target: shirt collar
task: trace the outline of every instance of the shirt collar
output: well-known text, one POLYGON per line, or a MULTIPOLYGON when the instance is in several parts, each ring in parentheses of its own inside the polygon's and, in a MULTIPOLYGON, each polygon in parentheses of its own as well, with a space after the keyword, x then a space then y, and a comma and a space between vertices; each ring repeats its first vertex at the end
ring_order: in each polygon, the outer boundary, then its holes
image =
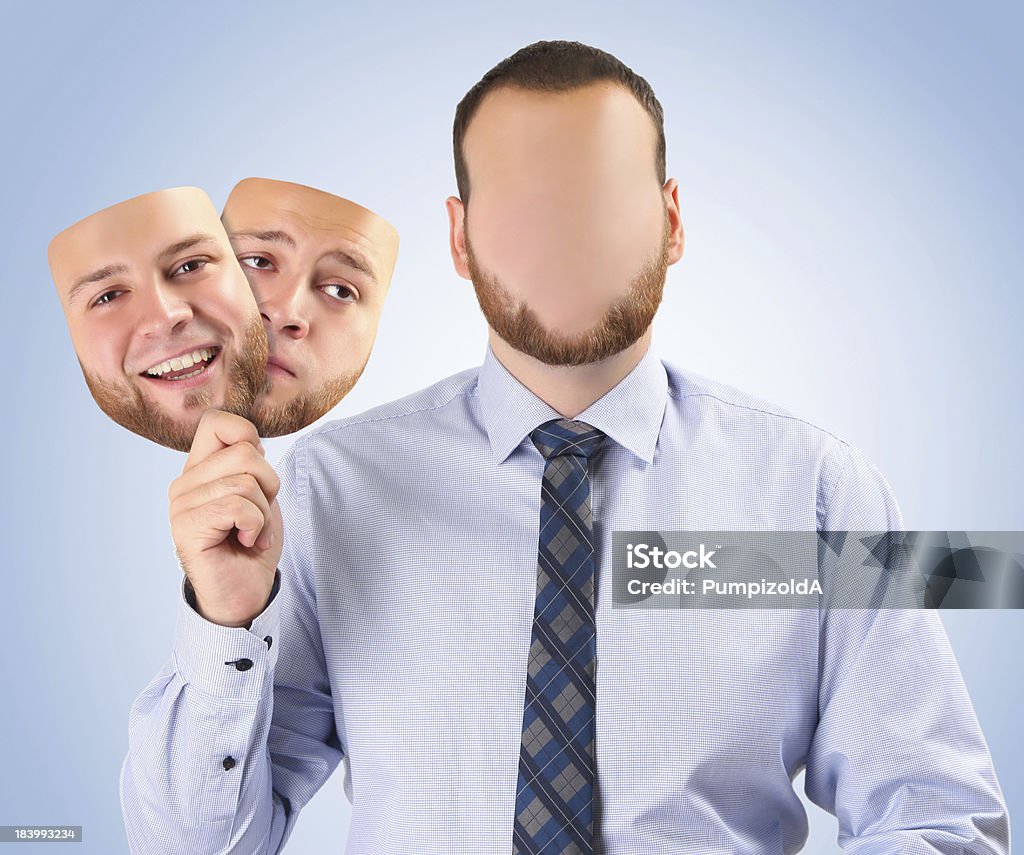
MULTIPOLYGON (((652 463, 667 401, 668 380, 664 366, 650 346, 641 361, 625 378, 576 418, 597 428, 646 463, 652 463)), ((488 343, 484 361, 478 376, 477 392, 494 462, 500 465, 541 423, 563 417, 517 380, 499 361, 488 343)))

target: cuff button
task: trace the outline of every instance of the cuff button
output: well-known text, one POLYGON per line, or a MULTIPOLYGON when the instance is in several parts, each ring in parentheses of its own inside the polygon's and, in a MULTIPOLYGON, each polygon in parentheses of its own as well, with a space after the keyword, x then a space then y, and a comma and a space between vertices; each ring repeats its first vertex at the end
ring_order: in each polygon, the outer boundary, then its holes
POLYGON ((224 759, 222 763, 223 767, 226 771, 231 769, 237 764, 233 757, 229 756, 224 759))
POLYGON ((245 671, 250 669, 253 665, 252 660, 247 658, 241 658, 227 664, 233 664, 238 671, 245 671))

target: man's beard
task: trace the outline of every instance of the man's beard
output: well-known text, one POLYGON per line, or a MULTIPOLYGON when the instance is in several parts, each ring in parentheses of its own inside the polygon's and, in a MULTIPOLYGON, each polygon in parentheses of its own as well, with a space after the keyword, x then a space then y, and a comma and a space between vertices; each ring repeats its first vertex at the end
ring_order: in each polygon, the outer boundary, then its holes
MULTIPOLYGON (((134 383, 105 381, 91 374, 82 366, 83 374, 91 393, 102 411, 117 423, 137 434, 167 447, 184 452, 190 451, 198 423, 203 411, 215 405, 208 388, 202 387, 184 392, 183 407, 189 410, 198 409, 194 422, 183 422, 168 415, 146 397, 134 383)), ((240 347, 230 368, 225 400, 217 408, 248 418, 264 377, 268 348, 267 338, 260 315, 256 313, 245 328, 240 347)))
POLYGON ((488 323, 498 336, 515 349, 550 365, 584 365, 615 355, 633 344, 647 331, 661 302, 668 265, 668 244, 670 233, 670 222, 666 213, 661 247, 642 266, 625 296, 613 304, 593 328, 574 336, 567 336, 545 328, 533 310, 522 301, 517 303, 495 277, 482 271, 472 251, 467 228, 465 238, 468 265, 472 282, 482 311, 488 323))
MULTIPOLYGON (((315 389, 301 394, 281 404, 271 405, 258 399, 249 417, 261 437, 275 437, 294 433, 313 423, 331 409, 352 389, 364 370, 368 358, 358 370, 327 380, 315 389)), ((270 392, 272 381, 266 378, 260 395, 270 392)))

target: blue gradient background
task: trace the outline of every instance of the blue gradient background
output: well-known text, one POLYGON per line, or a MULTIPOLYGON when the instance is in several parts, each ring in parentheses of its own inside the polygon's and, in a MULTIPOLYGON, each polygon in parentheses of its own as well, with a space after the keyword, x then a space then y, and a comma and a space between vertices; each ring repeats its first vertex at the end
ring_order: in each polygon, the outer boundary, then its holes
MULTIPOLYGON (((697 4, 632 2, 621 8, 552 3, 354 6, 222 2, 213 4, 5 4, 0 162, 4 164, 2 226, 11 262, 0 289, 11 385, 2 422, 5 474, 0 555, 3 571, 0 730, 0 824, 82 824, 87 841, 74 852, 126 852, 117 788, 131 702, 170 656, 180 577, 168 532, 166 489, 185 459, 109 422, 93 403, 80 374, 46 264, 48 239, 78 218, 138 193, 183 184, 203 186, 219 207, 236 180, 253 175, 305 182, 352 198, 392 219, 402 234, 401 252, 376 347, 361 384, 331 415, 355 413, 481 361, 486 333, 470 285, 451 270, 443 199, 455 190, 450 144, 451 122, 458 98, 496 61, 538 38, 575 38, 610 50, 651 82, 665 109, 669 174, 679 179, 687 252, 671 272, 654 339, 664 358, 775 401, 860 446, 891 482, 911 529, 1024 529, 1020 320, 1022 309, 1022 6, 1018 3, 697 4)), ((1021 740, 1011 723, 1024 698, 1019 666, 1024 612, 943 613, 1015 821, 1024 814, 1021 740)), ((342 852, 349 811, 337 773, 304 810, 287 852, 342 852)), ((812 805, 809 852, 837 852, 835 819, 812 805)), ((286 438, 267 442, 273 461, 292 443, 286 438)))

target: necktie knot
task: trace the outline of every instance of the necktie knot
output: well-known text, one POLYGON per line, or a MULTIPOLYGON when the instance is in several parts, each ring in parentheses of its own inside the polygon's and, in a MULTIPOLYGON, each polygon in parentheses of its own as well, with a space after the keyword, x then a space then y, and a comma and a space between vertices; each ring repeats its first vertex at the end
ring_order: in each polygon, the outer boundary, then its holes
POLYGON ((603 432, 584 422, 562 418, 546 422, 531 432, 531 439, 544 457, 549 460, 555 457, 569 455, 588 458, 597 452, 605 436, 603 432))

